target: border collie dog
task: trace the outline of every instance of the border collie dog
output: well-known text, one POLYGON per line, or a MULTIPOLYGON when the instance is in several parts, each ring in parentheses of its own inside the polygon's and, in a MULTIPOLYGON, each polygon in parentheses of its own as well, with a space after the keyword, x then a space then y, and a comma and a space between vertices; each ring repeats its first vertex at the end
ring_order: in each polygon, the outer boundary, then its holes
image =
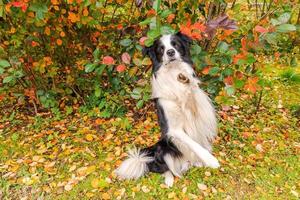
POLYGON ((115 171, 117 176, 121 179, 137 179, 148 172, 154 172, 163 174, 165 178, 165 184, 169 187, 173 185, 174 180, 174 176, 180 177, 192 166, 205 166, 215 168, 220 166, 218 161, 211 153, 212 149, 211 144, 217 133, 217 123, 214 109, 209 98, 199 87, 200 82, 196 76, 192 66, 192 61, 190 57, 189 48, 192 42, 190 38, 180 32, 172 35, 164 35, 160 38, 150 47, 146 47, 142 52, 151 58, 153 66, 152 85, 152 97, 155 102, 160 127, 162 131, 160 140, 152 146, 142 149, 134 149, 129 152, 129 157, 115 171))

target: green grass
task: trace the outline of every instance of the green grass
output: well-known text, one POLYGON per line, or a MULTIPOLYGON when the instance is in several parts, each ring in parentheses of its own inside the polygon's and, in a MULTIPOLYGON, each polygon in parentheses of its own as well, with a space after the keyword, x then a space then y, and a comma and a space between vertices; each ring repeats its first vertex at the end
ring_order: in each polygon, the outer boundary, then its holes
MULTIPOLYGON (((245 97, 236 98, 236 108, 226 112, 226 118, 219 118, 219 138, 214 146, 214 152, 221 164, 221 169, 199 168, 192 168, 182 179, 176 179, 173 188, 165 188, 163 184, 163 177, 157 174, 150 174, 136 181, 120 181, 115 178, 113 171, 120 160, 124 159, 127 148, 133 146, 147 146, 156 142, 159 135, 154 111, 149 112, 146 120, 138 121, 128 117, 128 121, 116 119, 104 121, 100 124, 95 124, 95 120, 86 116, 69 116, 59 120, 40 117, 30 117, 17 112, 9 119, 10 114, 3 118, 1 123, 6 124, 0 131, 0 188, 2 199, 19 199, 23 197, 30 199, 98 199, 110 198, 115 199, 226 199, 297 199, 300 194, 300 160, 299 156, 300 150, 299 117, 294 114, 300 104, 299 100, 300 92, 298 84, 283 77, 284 68, 268 65, 264 68, 265 78, 272 82, 271 88, 264 88, 260 110, 255 114, 255 107, 251 98, 245 97), (207 190, 198 189, 198 184, 206 184, 207 190), (88 134, 94 135, 92 141, 87 139, 88 134), (68 183, 73 186, 68 189, 68 183), (260 152, 259 144, 263 148, 260 152)), ((297 67, 294 72, 299 73, 297 67)))

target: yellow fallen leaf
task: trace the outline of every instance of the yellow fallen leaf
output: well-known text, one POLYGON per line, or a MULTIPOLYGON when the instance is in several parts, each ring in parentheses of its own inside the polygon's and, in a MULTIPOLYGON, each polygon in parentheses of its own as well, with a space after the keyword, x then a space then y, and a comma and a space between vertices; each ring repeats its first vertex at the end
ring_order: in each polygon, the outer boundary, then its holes
POLYGON ((176 195, 176 193, 174 192, 172 192, 168 194, 168 198, 170 199, 175 197, 176 195))
POLYGON ((92 187, 94 188, 98 188, 99 186, 99 179, 96 178, 92 180, 91 183, 92 187))
POLYGON ((85 138, 86 138, 87 141, 93 141, 94 137, 92 134, 87 134, 85 138))
POLYGON ((110 199, 110 195, 107 193, 103 193, 102 195, 102 199, 110 199))

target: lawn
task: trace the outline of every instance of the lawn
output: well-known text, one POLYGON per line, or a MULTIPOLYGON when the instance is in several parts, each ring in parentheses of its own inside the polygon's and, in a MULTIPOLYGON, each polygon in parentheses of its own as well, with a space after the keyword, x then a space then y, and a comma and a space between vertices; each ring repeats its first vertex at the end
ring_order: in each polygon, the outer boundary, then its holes
POLYGON ((162 176, 155 174, 149 174, 143 178, 136 181, 120 181, 116 179, 113 171, 126 156, 127 149, 134 146, 147 146, 156 142, 159 137, 159 131, 156 115, 152 108, 141 114, 136 111, 129 111, 124 118, 103 119, 91 117, 87 114, 74 113, 67 115, 52 116, 49 112, 40 113, 36 116, 25 108, 12 109, 16 106, 8 102, 2 102, 1 108, 0 131, 0 199, 299 199, 300 195, 300 138, 299 123, 300 87, 293 80, 282 76, 286 67, 266 63, 263 68, 265 79, 272 81, 272 85, 263 89, 261 101, 259 108, 253 104, 255 98, 250 98, 250 94, 242 94, 237 96, 233 106, 218 107, 219 125, 219 135, 214 145, 214 153, 222 165, 219 169, 201 168, 191 168, 182 179, 176 179, 173 188, 166 188, 162 176))

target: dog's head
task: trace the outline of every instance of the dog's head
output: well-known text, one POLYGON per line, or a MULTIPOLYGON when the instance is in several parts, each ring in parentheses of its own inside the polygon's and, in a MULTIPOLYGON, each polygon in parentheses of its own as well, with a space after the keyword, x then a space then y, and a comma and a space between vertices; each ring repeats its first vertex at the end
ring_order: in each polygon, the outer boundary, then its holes
POLYGON ((187 36, 179 32, 177 34, 169 35, 164 35, 155 41, 152 46, 144 48, 143 53, 144 55, 148 55, 151 58, 153 66, 153 73, 154 73, 162 66, 176 60, 178 61, 182 61, 186 62, 190 64, 192 63, 189 50, 192 40, 187 36))

